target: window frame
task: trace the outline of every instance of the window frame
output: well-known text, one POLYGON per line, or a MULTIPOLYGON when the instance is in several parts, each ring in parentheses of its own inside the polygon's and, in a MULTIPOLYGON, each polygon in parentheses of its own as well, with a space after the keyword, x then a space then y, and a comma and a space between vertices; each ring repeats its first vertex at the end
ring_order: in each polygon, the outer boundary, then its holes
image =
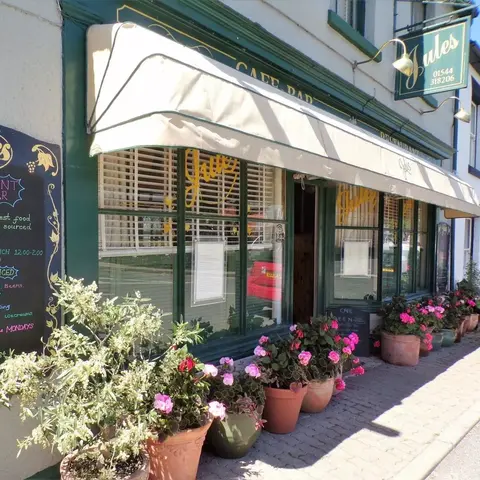
POLYGON ((478 124, 478 106, 472 99, 471 104, 471 111, 470 134, 470 144, 469 161, 469 165, 476 169, 478 168, 477 161, 477 156, 476 152, 477 146, 478 124))

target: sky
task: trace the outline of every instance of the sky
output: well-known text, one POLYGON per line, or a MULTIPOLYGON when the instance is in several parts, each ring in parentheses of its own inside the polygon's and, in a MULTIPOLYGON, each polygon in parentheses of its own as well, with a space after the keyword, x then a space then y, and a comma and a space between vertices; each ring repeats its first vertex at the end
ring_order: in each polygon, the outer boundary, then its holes
MULTIPOLYGON (((473 21, 473 24, 471 28, 471 39, 474 40, 480 45, 480 16, 473 21)), ((480 0, 476 0, 476 4, 480 7, 480 0)))

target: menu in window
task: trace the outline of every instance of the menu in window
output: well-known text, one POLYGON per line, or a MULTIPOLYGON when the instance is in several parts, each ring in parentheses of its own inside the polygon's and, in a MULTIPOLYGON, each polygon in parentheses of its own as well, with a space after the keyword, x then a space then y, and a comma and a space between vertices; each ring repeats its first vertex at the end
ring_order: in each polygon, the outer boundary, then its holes
POLYGON ((0 351, 31 351, 40 349, 51 328, 59 322, 59 312, 55 304, 54 284, 61 272, 61 178, 60 147, 31 137, 15 130, 0 126, 0 351))

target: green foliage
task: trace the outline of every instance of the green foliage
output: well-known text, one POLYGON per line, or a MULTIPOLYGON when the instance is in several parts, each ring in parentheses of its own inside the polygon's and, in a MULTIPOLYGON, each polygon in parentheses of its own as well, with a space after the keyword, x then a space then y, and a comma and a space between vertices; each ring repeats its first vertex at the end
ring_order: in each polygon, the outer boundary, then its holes
POLYGON ((478 295, 480 292, 480 269, 475 261, 470 260, 465 267, 465 277, 462 281, 458 283, 458 290, 467 295, 472 297, 478 295))
POLYGON ((78 449, 94 447, 99 457, 98 464, 103 466, 98 478, 114 478, 113 468, 116 463, 138 456, 141 444, 149 435, 148 418, 142 415, 144 403, 148 398, 155 366, 148 358, 152 343, 162 343, 162 314, 156 308, 144 302, 138 293, 133 298, 103 300, 95 284, 84 286, 81 280, 70 279, 58 283, 58 304, 70 319, 69 324, 53 330, 41 353, 10 354, 0 366, 0 403, 10 408, 13 396, 20 398, 22 420, 33 419, 38 423, 29 436, 19 443, 21 450, 33 444, 55 448, 64 455, 78 449))
POLYGON ((262 356, 257 356, 256 362, 261 371, 261 377, 262 383, 275 388, 286 389, 295 389, 306 384, 308 380, 306 367, 299 362, 300 344, 291 334, 288 338, 280 338, 273 343, 269 339, 261 342, 261 347, 266 351, 266 355, 262 356))
POLYGON ((219 366, 219 374, 214 377, 209 377, 210 390, 209 401, 217 401, 225 405, 227 414, 246 414, 254 418, 258 426, 262 425, 261 416, 265 402, 265 392, 260 380, 244 373, 238 375, 234 375, 233 384, 229 385, 224 383, 225 374, 234 374, 233 360, 231 365, 226 364, 219 366))
POLYGON ((378 314, 383 317, 384 322, 383 327, 384 330, 395 335, 416 335, 420 337, 424 337, 424 333, 420 327, 421 323, 416 306, 416 304, 411 304, 402 296, 394 296, 391 302, 383 304, 383 305, 378 314))

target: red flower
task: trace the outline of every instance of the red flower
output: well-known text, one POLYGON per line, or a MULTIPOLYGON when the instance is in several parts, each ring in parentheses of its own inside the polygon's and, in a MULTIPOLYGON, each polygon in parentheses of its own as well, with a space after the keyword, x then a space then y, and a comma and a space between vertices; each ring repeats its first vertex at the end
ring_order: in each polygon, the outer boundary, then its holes
POLYGON ((299 349, 301 345, 300 341, 296 340, 291 343, 290 348, 291 351, 299 349))
POLYGON ((189 372, 195 367, 195 363, 191 357, 188 357, 180 363, 178 369, 180 372, 184 372, 186 370, 189 372))
POLYGON ((298 339, 300 339, 304 338, 304 334, 302 330, 298 329, 297 329, 295 333, 295 335, 296 335, 298 339))
POLYGON ((374 348, 380 348, 381 344, 379 340, 378 340, 374 342, 374 348))
POLYGON ((335 343, 338 343, 342 341, 342 339, 340 335, 336 335, 334 338, 335 343))

